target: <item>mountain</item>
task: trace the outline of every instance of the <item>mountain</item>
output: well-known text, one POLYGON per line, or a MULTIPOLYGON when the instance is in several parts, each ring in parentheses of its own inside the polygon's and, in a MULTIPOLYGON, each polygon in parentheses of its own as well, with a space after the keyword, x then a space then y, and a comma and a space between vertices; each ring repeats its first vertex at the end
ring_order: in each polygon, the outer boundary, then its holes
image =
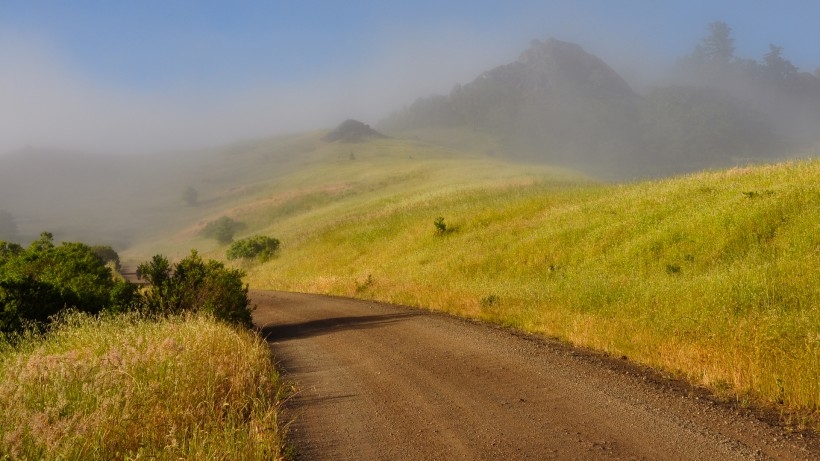
POLYGON ((620 76, 600 58, 588 53, 579 45, 552 39, 543 42, 537 41, 514 62, 485 72, 466 85, 457 85, 448 96, 434 96, 419 100, 407 109, 394 114, 381 125, 386 131, 399 131, 440 126, 468 126, 494 133, 519 154, 554 161, 587 159, 604 150, 615 156, 624 153, 636 121, 638 96, 620 76))
POLYGON ((387 133, 422 132, 435 129, 465 129, 493 135, 499 142, 505 155, 520 159, 531 160, 581 169, 595 175, 619 178, 646 175, 658 175, 733 164, 739 156, 746 159, 771 154, 778 144, 775 131, 769 120, 728 92, 706 87, 659 87, 643 95, 635 92, 623 78, 601 59, 585 51, 581 46, 555 39, 536 41, 513 62, 484 72, 467 85, 457 85, 447 96, 437 95, 417 100, 413 105, 391 115, 378 126, 387 133))

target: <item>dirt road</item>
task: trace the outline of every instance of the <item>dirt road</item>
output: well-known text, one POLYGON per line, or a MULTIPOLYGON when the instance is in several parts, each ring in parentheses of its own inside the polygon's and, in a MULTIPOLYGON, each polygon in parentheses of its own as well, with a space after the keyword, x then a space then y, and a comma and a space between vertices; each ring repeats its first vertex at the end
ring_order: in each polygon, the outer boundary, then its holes
POLYGON ((680 383, 665 380, 622 359, 614 359, 504 329, 396 306, 337 298, 275 292, 254 292, 251 297, 258 307, 253 318, 266 336, 289 381, 296 382, 299 392, 289 405, 288 416, 294 418, 290 436, 302 460, 596 460, 600 459, 651 460, 820 459, 818 438, 787 433, 699 396, 699 392, 680 383))

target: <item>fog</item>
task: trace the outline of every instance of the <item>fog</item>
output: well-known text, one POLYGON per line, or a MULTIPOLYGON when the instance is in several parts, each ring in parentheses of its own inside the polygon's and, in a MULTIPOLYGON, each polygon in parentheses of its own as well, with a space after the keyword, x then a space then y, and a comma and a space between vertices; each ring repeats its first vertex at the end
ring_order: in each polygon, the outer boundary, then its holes
POLYGON ((374 57, 362 67, 331 75, 316 75, 299 82, 223 89, 219 92, 187 87, 150 91, 140 91, 95 83, 44 42, 25 36, 0 39, 0 127, 0 154, 27 147, 41 147, 110 154, 140 154, 209 147, 244 139, 333 127, 346 117, 374 121, 420 96, 448 91, 455 82, 470 79, 485 69, 509 58, 511 44, 500 45, 478 37, 443 31, 439 34, 426 33, 423 37, 396 37, 381 47, 381 55, 374 57))
POLYGON ((813 48, 783 42, 785 29, 812 27, 813 6, 789 9, 776 5, 755 5, 743 13, 734 2, 708 2, 708 6, 686 2, 664 5, 629 3, 615 7, 593 0, 567 2, 511 1, 503 4, 464 2, 433 3, 365 2, 349 5, 306 2, 299 5, 251 5, 245 10, 207 6, 193 9, 183 5, 168 5, 163 11, 154 11, 156 5, 101 8, 56 8, 30 7, 20 21, 0 20, 0 154, 31 146, 110 154, 144 154, 214 146, 244 139, 330 127, 349 117, 373 123, 420 97, 447 93, 455 84, 466 84, 486 70, 514 61, 532 40, 553 37, 578 44, 610 65, 639 92, 650 91, 703 36, 708 23, 723 18, 737 29, 737 56, 760 58, 769 42, 785 45, 785 54, 804 71, 814 72, 813 48), (169 83, 154 75, 164 72, 181 76, 169 83), (73 39, 73 43, 62 43, 60 33, 73 39), (135 85, 142 78, 156 84, 135 85), (146 74, 122 78, 125 73, 146 74))
MULTIPOLYGON (((271 62, 265 72, 247 62, 252 77, 216 84, 206 76, 164 84, 135 85, 95 74, 77 57, 45 34, 20 30, 0 30, 0 230, 22 242, 45 230, 56 231, 58 238, 86 239, 127 248, 139 236, 175 222, 180 193, 187 186, 214 190, 225 185, 214 172, 229 168, 223 152, 236 151, 236 144, 286 134, 331 128, 349 117, 375 125, 392 119, 397 133, 437 120, 498 136, 512 159, 570 166, 604 178, 622 179, 725 166, 769 152, 773 158, 818 147, 820 82, 802 60, 786 89, 768 88, 753 77, 738 78, 730 72, 695 73, 680 66, 708 32, 706 21, 683 35, 665 37, 662 23, 645 29, 581 16, 590 10, 549 18, 499 18, 505 29, 445 20, 420 27, 385 28, 372 37, 366 47, 307 66, 287 78, 292 61, 271 62), (557 71, 547 62, 532 69, 552 69, 548 75, 517 74, 505 80, 501 71, 491 85, 479 84, 486 71, 515 62, 533 41, 552 37, 575 44, 613 69, 631 87, 617 96, 598 92, 601 73, 589 83, 561 83, 561 75, 575 72, 572 65, 557 71), (416 105, 416 100, 440 94, 432 106, 416 105), (731 137, 712 129, 727 120, 731 137), (449 109, 444 118, 435 110, 449 109), (711 93, 713 87, 726 93, 711 93)), ((747 51, 746 34, 735 41, 737 48, 733 69, 746 69, 751 59, 760 61, 765 50, 747 51)), ((202 51, 215 67, 200 69, 207 74, 222 65, 242 65, 243 60, 220 59, 218 49, 202 51)), ((299 61, 317 59, 295 42, 288 45, 299 61)), ((581 69, 590 58, 578 52, 574 58, 581 69)), ((265 54, 242 59, 266 60, 265 54)))

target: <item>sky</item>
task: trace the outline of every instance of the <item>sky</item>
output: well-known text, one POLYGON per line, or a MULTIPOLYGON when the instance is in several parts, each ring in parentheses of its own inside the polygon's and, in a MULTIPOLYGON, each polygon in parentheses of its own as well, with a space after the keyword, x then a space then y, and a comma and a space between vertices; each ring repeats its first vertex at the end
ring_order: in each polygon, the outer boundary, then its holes
POLYGON ((420 97, 446 93, 457 83, 467 83, 489 68, 514 61, 534 39, 554 38, 575 42, 607 62, 636 87, 653 83, 705 35, 708 23, 721 20, 732 26, 738 56, 760 59, 771 43, 783 47, 784 56, 806 72, 820 67, 820 0, 672 1, 646 0, 366 1, 241 1, 178 0, 90 1, 0 0, 0 154, 26 148, 44 148, 112 154, 139 154, 207 147, 245 139, 331 127, 350 117, 372 124, 420 97))

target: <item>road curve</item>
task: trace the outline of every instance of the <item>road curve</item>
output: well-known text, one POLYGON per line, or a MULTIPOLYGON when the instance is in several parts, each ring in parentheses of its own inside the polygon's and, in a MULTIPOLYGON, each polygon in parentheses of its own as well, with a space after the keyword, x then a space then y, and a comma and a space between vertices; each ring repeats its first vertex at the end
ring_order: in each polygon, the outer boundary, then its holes
POLYGON ((739 460, 758 459, 797 460, 820 459, 820 447, 816 436, 792 434, 698 396, 699 392, 677 382, 665 380, 630 363, 497 327, 390 305, 314 295, 258 291, 250 293, 257 307, 253 319, 266 337, 287 379, 300 389, 288 405, 287 417, 294 419, 289 432, 300 460, 739 460))

